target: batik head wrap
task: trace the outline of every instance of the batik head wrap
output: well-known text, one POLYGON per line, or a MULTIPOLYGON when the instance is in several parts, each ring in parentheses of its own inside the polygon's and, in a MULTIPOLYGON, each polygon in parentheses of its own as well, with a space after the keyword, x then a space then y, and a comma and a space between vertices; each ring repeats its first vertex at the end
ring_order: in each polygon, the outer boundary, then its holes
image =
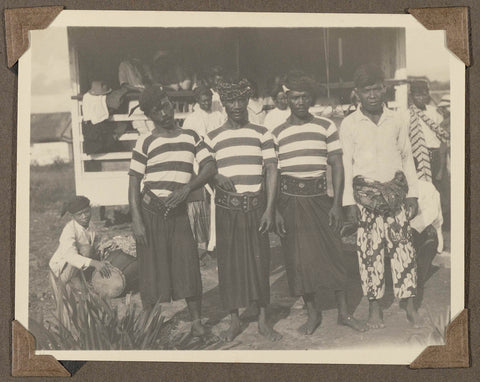
POLYGON ((241 79, 240 81, 236 82, 227 82, 223 81, 219 83, 218 87, 218 91, 220 98, 222 102, 228 101, 232 101, 240 97, 251 97, 253 94, 253 89, 249 81, 245 79, 241 79))

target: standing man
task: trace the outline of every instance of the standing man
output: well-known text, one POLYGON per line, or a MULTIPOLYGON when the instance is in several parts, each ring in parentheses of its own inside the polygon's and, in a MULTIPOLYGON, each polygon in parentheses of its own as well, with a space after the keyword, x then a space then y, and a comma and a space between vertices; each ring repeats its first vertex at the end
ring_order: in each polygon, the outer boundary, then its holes
POLYGON ((337 130, 333 122, 325 118, 317 118, 308 112, 316 93, 314 81, 301 72, 293 72, 288 75, 284 89, 288 98, 291 114, 285 122, 272 131, 277 146, 280 172, 280 185, 279 208, 277 215, 277 231, 282 238, 282 246, 285 258, 287 274, 291 295, 303 297, 308 311, 308 321, 298 329, 304 334, 311 335, 321 322, 321 314, 315 305, 315 296, 323 287, 335 291, 339 314, 337 323, 349 326, 357 330, 363 330, 360 324, 348 313, 345 294, 346 280, 346 270, 343 260, 343 250, 339 232, 343 222, 342 209, 343 177, 342 153, 337 130), (332 166, 334 195, 333 204, 327 194, 327 184, 326 175, 327 163, 332 166))
POLYGON ((151 310, 157 302, 167 302, 185 298, 192 320, 192 334, 198 336, 204 335, 205 331, 201 323, 201 305, 202 285, 196 245, 189 223, 185 201, 190 192, 202 186, 216 173, 214 161, 204 143, 195 132, 178 128, 175 123, 173 106, 162 87, 155 85, 145 90, 140 97, 140 108, 154 123, 155 127, 150 134, 139 137, 133 151, 129 174, 129 202, 132 215, 133 231, 136 240, 137 256, 140 275, 140 289, 142 301, 145 310, 151 310), (198 176, 192 179, 194 159, 198 162, 200 167, 198 176))
POLYGON ((223 335, 227 341, 232 341, 241 331, 241 325, 238 309, 254 304, 259 307, 258 332, 273 342, 282 337, 267 323, 266 308, 269 302, 270 292, 269 280, 270 252, 268 233, 273 227, 274 221, 275 196, 277 183, 277 160, 272 137, 266 128, 249 123, 247 107, 252 88, 247 80, 244 79, 236 83, 221 82, 218 88, 221 100, 228 116, 227 121, 219 128, 207 134, 206 142, 216 158, 218 173, 214 178, 216 189, 216 207, 217 252, 220 296, 224 307, 230 312, 231 320, 230 327, 223 335), (261 186, 264 182, 266 186, 266 190, 261 186), (263 175, 265 169, 265 180, 263 175))
POLYGON ((446 167, 448 148, 450 145, 450 133, 442 124, 443 119, 434 106, 430 105, 431 100, 427 81, 415 81, 410 84, 411 99, 412 103, 409 108, 410 117, 409 132, 413 154, 419 178, 420 179, 434 184, 440 194, 443 216, 449 227, 450 183, 446 167))
POLYGON ((363 291, 369 301, 369 318, 367 324, 372 329, 384 327, 382 314, 378 301, 383 297, 385 289, 384 270, 384 255, 390 256, 394 293, 397 298, 406 300, 407 319, 414 324, 418 324, 419 318, 413 302, 417 290, 417 275, 416 254, 411 239, 411 230, 409 222, 417 213, 418 182, 408 135, 408 127, 403 118, 384 106, 386 91, 383 72, 379 67, 372 65, 362 65, 354 74, 355 90, 360 102, 360 107, 343 120, 340 130, 345 172, 345 188, 343 200, 349 219, 359 225, 357 233, 357 251, 363 291))

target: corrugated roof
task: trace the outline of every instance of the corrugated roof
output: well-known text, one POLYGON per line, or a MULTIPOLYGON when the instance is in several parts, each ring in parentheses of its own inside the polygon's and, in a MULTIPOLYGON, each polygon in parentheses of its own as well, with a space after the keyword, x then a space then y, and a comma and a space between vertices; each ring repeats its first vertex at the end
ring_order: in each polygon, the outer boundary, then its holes
POLYGON ((31 143, 53 142, 60 141, 72 142, 71 121, 71 113, 53 113, 31 114, 31 143))

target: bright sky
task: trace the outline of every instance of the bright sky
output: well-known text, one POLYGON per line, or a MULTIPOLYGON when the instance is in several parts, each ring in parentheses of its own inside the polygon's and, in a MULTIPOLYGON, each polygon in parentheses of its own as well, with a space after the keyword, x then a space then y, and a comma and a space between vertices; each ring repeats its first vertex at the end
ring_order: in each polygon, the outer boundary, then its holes
MULTIPOLYGON (((69 67, 67 33, 65 28, 52 28, 42 31, 35 31, 31 32, 32 52, 32 113, 62 112, 71 110, 71 103, 70 98, 72 91, 70 86, 69 67)), ((406 53, 407 59, 407 74, 416 76, 425 75, 431 80, 445 81, 449 79, 448 51, 445 47, 445 34, 441 31, 414 30, 414 32, 407 30, 406 37, 407 49, 406 53)))

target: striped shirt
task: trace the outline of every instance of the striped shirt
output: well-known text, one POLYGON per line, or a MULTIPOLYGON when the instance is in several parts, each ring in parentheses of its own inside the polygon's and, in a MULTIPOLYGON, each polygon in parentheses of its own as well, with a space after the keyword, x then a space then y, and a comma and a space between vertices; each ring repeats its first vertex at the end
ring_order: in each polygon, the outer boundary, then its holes
POLYGON ((235 186, 237 193, 253 192, 257 192, 261 190, 263 179, 263 166, 267 164, 272 164, 277 165, 277 160, 272 136, 270 132, 264 127, 249 123, 241 128, 235 129, 230 127, 229 121, 206 135, 205 141, 211 152, 215 157, 217 164, 218 173, 231 179, 235 186))
POLYGON ((174 137, 166 137, 149 134, 140 136, 137 141, 133 150, 129 173, 129 175, 136 176, 144 180, 144 187, 147 187, 159 197, 166 197, 173 191, 182 187, 190 181, 193 173, 193 166, 195 159, 201 167, 202 166, 213 159, 204 143, 195 132, 188 130, 182 130, 178 136, 174 137))
POLYGON ((282 174, 288 175, 300 178, 305 178, 318 177, 326 172, 327 166, 327 159, 329 155, 342 153, 338 132, 334 123, 329 119, 318 117, 314 117, 310 122, 300 125, 292 125, 290 116, 286 122, 275 128, 272 132, 278 152, 279 167, 282 174))

